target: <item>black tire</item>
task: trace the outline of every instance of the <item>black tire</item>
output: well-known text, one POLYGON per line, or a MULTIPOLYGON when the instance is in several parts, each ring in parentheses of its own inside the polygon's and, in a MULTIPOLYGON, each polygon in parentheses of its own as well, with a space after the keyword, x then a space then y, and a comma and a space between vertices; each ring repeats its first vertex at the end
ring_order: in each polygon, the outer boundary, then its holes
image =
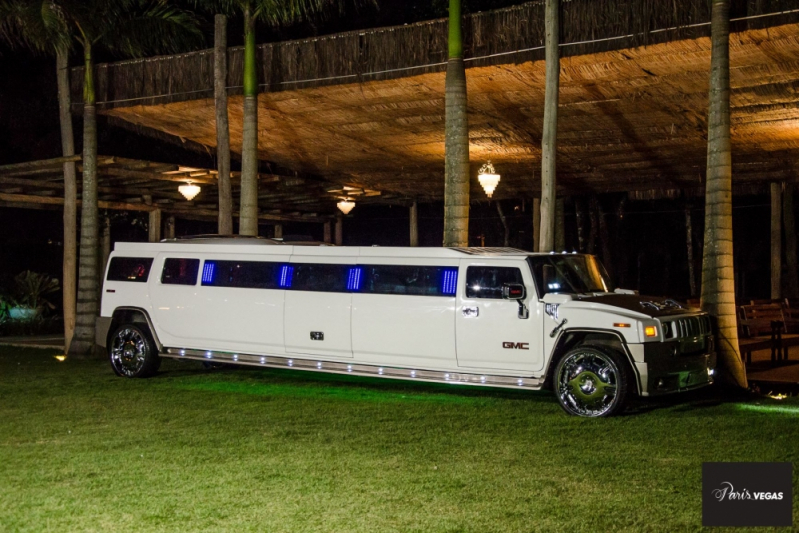
POLYGON ((586 417, 605 417, 617 415, 623 412, 630 398, 634 378, 626 358, 618 352, 609 348, 586 345, 582 345, 566 353, 558 362, 553 377, 553 389, 562 408, 571 415, 586 417))
POLYGON ((139 324, 123 324, 116 329, 109 339, 108 346, 109 360, 114 371, 118 376, 132 378, 144 378, 155 374, 160 366, 161 360, 154 341, 146 327, 139 324))

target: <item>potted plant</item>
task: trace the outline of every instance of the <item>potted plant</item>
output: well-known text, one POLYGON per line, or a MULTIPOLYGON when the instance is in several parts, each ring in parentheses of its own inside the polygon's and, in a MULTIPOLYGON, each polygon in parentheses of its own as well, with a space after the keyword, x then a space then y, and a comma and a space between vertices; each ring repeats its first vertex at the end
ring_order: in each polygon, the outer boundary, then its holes
POLYGON ((44 297, 59 290, 59 281, 47 275, 29 271, 25 271, 14 277, 15 289, 15 296, 8 311, 9 318, 13 320, 26 321, 34 319, 49 309, 51 310, 56 307, 44 297))

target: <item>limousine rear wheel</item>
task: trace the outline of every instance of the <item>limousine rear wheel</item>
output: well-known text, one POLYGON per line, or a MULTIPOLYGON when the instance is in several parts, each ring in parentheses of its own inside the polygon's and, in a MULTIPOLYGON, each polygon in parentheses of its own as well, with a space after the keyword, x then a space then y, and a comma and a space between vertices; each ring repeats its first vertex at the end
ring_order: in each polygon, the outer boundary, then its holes
POLYGON ((564 355, 556 366, 554 384, 555 392, 562 407, 567 413, 584 417, 605 417, 621 413, 625 408, 629 395, 631 376, 628 366, 622 355, 613 350, 591 346, 579 346, 564 355))
POLYGON ((134 378, 147 377, 155 373, 160 366, 160 359, 154 342, 148 331, 139 325, 125 324, 117 328, 113 334, 109 346, 109 356, 112 367, 116 374, 120 376, 134 378))

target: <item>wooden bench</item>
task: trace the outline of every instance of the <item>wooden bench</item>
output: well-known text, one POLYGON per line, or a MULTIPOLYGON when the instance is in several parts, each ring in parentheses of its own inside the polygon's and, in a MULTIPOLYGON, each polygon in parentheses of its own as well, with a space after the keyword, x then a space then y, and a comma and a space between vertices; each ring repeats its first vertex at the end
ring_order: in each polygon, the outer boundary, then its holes
POLYGON ((786 319, 783 306, 778 303, 744 305, 740 307, 740 318, 739 323, 743 334, 739 344, 743 341, 741 348, 743 357, 745 345, 746 347, 747 362, 751 364, 751 352, 764 348, 763 345, 767 338, 770 342, 772 364, 788 359, 788 348, 792 346, 799 346, 799 335, 787 333, 789 325, 796 326, 799 322, 793 319, 786 319))

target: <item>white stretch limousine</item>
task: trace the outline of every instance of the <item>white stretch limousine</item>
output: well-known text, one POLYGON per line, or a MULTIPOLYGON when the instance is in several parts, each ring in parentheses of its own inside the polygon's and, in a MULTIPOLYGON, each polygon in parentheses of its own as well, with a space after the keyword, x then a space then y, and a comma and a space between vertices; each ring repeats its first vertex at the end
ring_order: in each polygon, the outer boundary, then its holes
POLYGON ((438 382, 529 389, 551 386, 564 409, 571 414, 593 417, 619 414, 632 394, 644 396, 691 389, 712 383, 715 361, 709 317, 667 299, 641 297, 630 291, 614 290, 601 264, 593 256, 573 254, 533 254, 509 248, 406 248, 309 246, 256 238, 201 238, 148 243, 117 243, 106 271, 97 342, 107 348, 114 371, 121 376, 144 377, 157 371, 162 357, 438 382))

